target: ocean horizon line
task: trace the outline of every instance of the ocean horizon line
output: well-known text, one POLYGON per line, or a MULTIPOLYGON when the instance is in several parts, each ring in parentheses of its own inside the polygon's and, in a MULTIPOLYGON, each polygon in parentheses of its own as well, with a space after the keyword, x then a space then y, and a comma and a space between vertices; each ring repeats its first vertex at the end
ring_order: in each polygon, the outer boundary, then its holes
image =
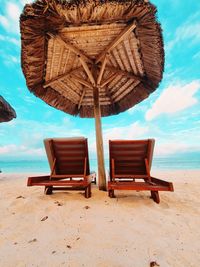
MULTIPOLYGON (((32 159, 18 159, 20 158, 14 159, 14 158, 9 160, 5 159, 0 159, 0 169, 2 172, 9 173, 21 173, 28 172, 33 173, 37 172, 44 173, 48 173, 50 170, 48 162, 48 160, 44 158, 32 159)), ((194 170, 200 170, 200 157, 196 156, 187 157, 185 156, 174 157, 170 156, 166 157, 159 157, 155 156, 153 159, 152 166, 152 170, 194 170)), ((97 171, 97 166, 98 166, 96 158, 90 158, 90 169, 93 171, 97 171)), ((105 165, 106 169, 109 169, 109 159, 105 157, 105 165)))

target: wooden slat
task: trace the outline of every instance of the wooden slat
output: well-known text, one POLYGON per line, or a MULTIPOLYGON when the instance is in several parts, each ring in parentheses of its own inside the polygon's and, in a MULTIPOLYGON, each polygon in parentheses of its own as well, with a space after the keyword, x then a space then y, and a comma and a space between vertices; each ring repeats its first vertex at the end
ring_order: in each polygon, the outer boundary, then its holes
POLYGON ((114 101, 118 101, 120 98, 122 93, 126 92, 127 89, 132 88, 131 86, 133 83, 133 81, 128 79, 129 80, 123 81, 125 82, 121 85, 119 90, 115 91, 112 95, 112 96, 114 100, 114 101))
POLYGON ((113 67, 118 68, 118 65, 115 58, 112 54, 113 53, 109 53, 109 56, 108 57, 111 63, 111 66, 115 66, 113 67))
POLYGON ((131 72, 132 70, 132 69, 129 62, 127 54, 125 50, 126 50, 124 46, 124 42, 120 43, 117 47, 119 56, 120 57, 122 61, 126 71, 131 72))
POLYGON ((81 51, 73 45, 70 44, 67 40, 62 38, 63 37, 58 35, 54 35, 51 33, 47 33, 50 37, 56 39, 56 42, 57 40, 60 44, 69 49, 78 56, 83 58, 85 60, 91 63, 93 63, 93 61, 81 51))
MULTIPOLYGON (((137 171, 132 169, 128 171, 127 170, 125 171, 115 171, 115 179, 117 178, 121 179, 128 178, 132 178, 134 175, 136 179, 137 176, 137 179, 144 179, 143 177, 139 178, 139 176, 144 176, 144 175, 148 176, 145 171, 137 171)), ((148 179, 147 176, 146 179, 148 179)))
POLYGON ((56 157, 62 158, 66 158, 70 157, 77 158, 75 157, 84 159, 85 155, 85 153, 79 153, 76 151, 71 152, 73 151, 61 151, 63 152, 57 151, 55 149, 55 153, 56 157))
POLYGON ((72 95, 72 97, 75 102, 76 104, 77 102, 80 98, 80 96, 74 89, 69 86, 69 83, 67 84, 60 80, 59 79, 59 84, 62 85, 62 86, 67 93, 72 95))
POLYGON ((88 82, 79 77, 74 74, 70 74, 72 75, 69 75, 69 77, 75 80, 81 84, 86 86, 87 87, 91 89, 93 89, 92 85, 88 82))
POLYGON ((134 61, 130 46, 129 40, 127 39, 125 39, 123 43, 124 43, 125 53, 126 51, 127 57, 128 59, 133 71, 133 73, 137 75, 137 71, 135 62, 134 61))
POLYGON ((61 65, 63 58, 64 48, 62 45, 61 50, 61 51, 59 55, 59 60, 57 68, 57 77, 60 73, 61 65))
POLYGON ((69 154, 67 153, 72 154, 78 154, 85 155, 85 151, 83 149, 83 145, 82 147, 78 146, 76 147, 54 147, 55 151, 59 152, 57 153, 69 154))
POLYGON ((60 139, 62 140, 57 139, 59 140, 53 140, 53 144, 56 145, 65 145, 71 147, 69 146, 80 145, 85 146, 85 142, 84 138, 83 140, 73 140, 75 139, 64 140, 60 139))
POLYGON ((82 157, 85 157, 85 152, 83 150, 73 149, 62 149, 64 150, 60 149, 55 149, 54 147, 55 153, 56 155, 61 156, 67 156, 65 157, 70 156, 68 157, 73 156, 74 156, 78 155, 82 157))
POLYGON ((106 93, 108 96, 110 100, 111 104, 114 110, 115 107, 113 98, 109 88, 107 86, 106 91, 106 93))
POLYGON ((126 160, 126 157, 123 157, 123 160, 119 160, 117 157, 117 161, 114 156, 115 162, 116 170, 123 169, 121 170, 127 171, 132 170, 134 173, 134 171, 138 171, 140 170, 145 171, 146 174, 146 167, 145 169, 144 159, 140 160, 136 159, 138 160, 131 159, 131 156, 130 159, 126 160))
POLYGON ((53 40, 53 49, 51 61, 50 66, 50 75, 49 76, 51 80, 53 76, 53 67, 54 63, 55 51, 56 47, 55 44, 55 40, 53 40))
POLYGON ((84 88, 78 105, 78 110, 80 110, 81 105, 83 101, 84 95, 85 97, 86 89, 87 88, 84 88))
POLYGON ((132 146, 130 143, 130 147, 126 146, 121 146, 123 147, 117 146, 113 146, 112 148, 112 152, 110 153, 123 153, 123 152, 127 153, 142 152, 140 153, 144 152, 143 153, 147 151, 147 147, 145 146, 132 146))
POLYGON ((74 73, 80 72, 79 71, 83 68, 81 67, 78 68, 73 70, 71 70, 68 72, 58 76, 48 81, 46 81, 46 83, 42 86, 45 88, 52 85, 53 83, 60 80, 65 78, 74 73))
POLYGON ((78 155, 69 154, 65 155, 60 155, 57 157, 63 161, 71 162, 75 161, 79 161, 83 163, 85 156, 86 155, 78 155))
POLYGON ((130 170, 134 171, 131 173, 134 173, 136 171, 141 171, 141 170, 145 172, 146 173, 144 164, 141 164, 141 161, 140 163, 138 162, 126 163, 128 162, 122 163, 123 162, 119 163, 116 163, 116 172, 117 174, 117 170, 121 170, 129 172, 130 170))
POLYGON ((65 84, 69 87, 75 92, 76 92, 80 99, 81 93, 80 95, 80 91, 82 90, 83 85, 74 79, 73 79, 69 76, 68 78, 64 78, 60 81, 65 84))
POLYGON ((107 65, 106 69, 113 72, 113 73, 120 74, 126 76, 135 80, 141 81, 144 79, 140 76, 136 75, 131 72, 130 72, 116 68, 108 66, 107 65))
POLYGON ((100 85, 102 77, 104 73, 105 68, 107 60, 107 57, 105 56, 102 63, 100 70, 99 75, 97 79, 97 85, 100 85))
POLYGON ((131 144, 135 146, 146 145, 148 145, 148 141, 150 140, 147 139, 145 140, 113 140, 115 141, 111 140, 110 141, 110 145, 115 146, 126 146, 131 144))
POLYGON ((121 70, 123 70, 124 72, 125 69, 123 61, 120 57, 119 53, 117 49, 118 48, 116 48, 112 50, 112 54, 116 61, 121 70))
POLYGON ((56 151, 55 155, 58 161, 59 160, 65 161, 69 160, 71 161, 75 160, 79 161, 83 161, 84 157, 85 159, 85 154, 71 153, 57 153, 56 151))
POLYGON ((68 55, 66 55, 64 67, 63 72, 65 73, 66 72, 66 68, 68 64, 68 61, 70 57, 70 52, 71 52, 69 48, 67 54, 68 55))
POLYGON ((115 78, 117 74, 115 73, 111 75, 107 78, 108 79, 103 80, 101 84, 100 85, 101 88, 105 86, 115 78))
POLYGON ((111 92, 113 89, 114 88, 119 84, 117 83, 121 83, 121 80, 124 78, 119 76, 121 75, 116 75, 116 77, 107 85, 108 87, 108 89, 111 95, 111 92))
POLYGON ((134 36, 133 33, 130 39, 130 44, 132 48, 133 53, 132 54, 135 60, 138 70, 140 75, 143 76, 144 72, 143 69, 143 65, 141 59, 141 55, 138 50, 138 40, 134 37, 132 36, 134 36))
POLYGON ((72 162, 67 161, 63 161, 59 160, 61 161, 56 165, 56 169, 57 168, 61 171, 65 171, 65 169, 67 174, 68 172, 68 170, 73 170, 75 174, 76 172, 77 174, 77 170, 83 170, 84 168, 84 158, 81 162, 75 161, 70 161, 72 162))
MULTIPOLYGON (((143 164, 144 166, 144 157, 140 156, 129 156, 131 157, 125 156, 126 157, 122 156, 120 156, 114 157, 113 155, 113 157, 117 163, 115 164, 123 164, 127 162, 124 162, 124 160, 133 162, 137 162, 137 165, 139 161, 140 162, 142 166, 143 164)), ((129 164, 128 162, 127 164, 129 164)))
POLYGON ((95 63, 97 63, 110 51, 114 48, 129 34, 136 28, 136 24, 134 20, 133 22, 124 29, 123 30, 107 47, 97 58, 95 63))
POLYGON ((126 86, 122 92, 122 89, 120 95, 119 92, 117 97, 115 94, 115 102, 119 101, 120 100, 126 95, 127 95, 132 91, 134 91, 136 86, 141 82, 139 81, 134 81, 136 82, 132 82, 128 87, 126 86))

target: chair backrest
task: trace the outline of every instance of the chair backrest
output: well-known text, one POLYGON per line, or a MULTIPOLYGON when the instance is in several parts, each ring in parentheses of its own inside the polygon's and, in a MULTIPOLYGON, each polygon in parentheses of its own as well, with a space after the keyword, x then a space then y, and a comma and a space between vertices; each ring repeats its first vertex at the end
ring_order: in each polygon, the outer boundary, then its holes
POLYGON ((126 178, 129 174, 131 176, 135 175, 142 176, 148 175, 148 173, 145 162, 145 159, 147 159, 149 170, 150 171, 152 163, 153 152, 155 140, 153 139, 148 139, 144 140, 109 140, 109 146, 110 166, 110 170, 111 180, 114 172, 114 177, 122 178, 123 174, 126 178), (112 158, 114 161, 114 168, 112 172, 112 158))
POLYGON ((87 139, 83 137, 78 137, 80 138, 49 138, 44 140, 44 143, 51 171, 53 170, 54 161, 56 158, 55 166, 55 170, 54 174, 59 175, 83 175, 84 173, 85 160, 86 158, 86 174, 87 176, 90 172, 89 167, 88 148, 87 139))

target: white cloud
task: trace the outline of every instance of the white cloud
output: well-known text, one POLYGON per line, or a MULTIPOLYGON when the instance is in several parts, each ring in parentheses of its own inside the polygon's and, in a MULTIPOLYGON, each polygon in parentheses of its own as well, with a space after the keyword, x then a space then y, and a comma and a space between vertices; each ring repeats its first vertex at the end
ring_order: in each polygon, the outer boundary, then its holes
POLYGON ((26 158, 28 156, 32 157, 35 156, 40 156, 40 157, 45 155, 44 149, 40 148, 31 148, 28 146, 20 145, 8 144, 10 145, 1 146, 0 149, 0 156, 8 156, 12 157, 17 155, 17 157, 22 157, 26 158))
POLYGON ((165 49, 169 52, 176 44, 181 43, 186 40, 188 41, 187 45, 196 44, 198 44, 200 41, 200 25, 199 18, 200 14, 199 10, 195 13, 191 15, 193 16, 188 17, 186 21, 176 29, 175 35, 172 40, 167 43, 165 47, 165 49))
POLYGON ((196 145, 198 144, 192 145, 185 142, 181 142, 171 141, 169 142, 163 143, 159 143, 159 142, 156 144, 155 149, 154 155, 157 156, 167 156, 172 155, 177 153, 178 154, 192 152, 196 151, 200 151, 200 146, 196 145))
POLYGON ((2 56, 4 64, 7 66, 12 66, 20 63, 20 58, 15 56, 6 54, 2 54, 1 56, 2 56))
POLYGON ((12 19, 14 21, 18 21, 19 17, 21 12, 20 13, 20 8, 17 4, 10 2, 8 2, 7 5, 7 11, 8 17, 12 19))
POLYGON ((198 22, 196 23, 195 23, 187 25, 183 25, 182 27, 178 28, 176 32, 176 37, 178 43, 179 40, 190 39, 194 42, 198 42, 200 39, 200 23, 198 22))
POLYGON ((16 3, 12 2, 6 2, 5 5, 5 13, 4 15, 0 15, 0 23, 5 30, 12 33, 19 34, 19 18, 22 8, 22 6, 16 3))
POLYGON ((0 23, 4 28, 8 29, 9 27, 9 23, 8 19, 4 16, 0 15, 0 23))
POLYGON ((200 81, 197 80, 190 83, 183 85, 181 83, 174 85, 172 85, 165 89, 158 98, 153 105, 146 113, 145 117, 147 121, 149 121, 155 118, 161 114, 172 114, 185 109, 194 105, 198 102, 197 98, 195 98, 195 95, 200 88, 200 81))
POLYGON ((143 126, 138 123, 140 122, 134 122, 134 123, 121 127, 116 127, 108 129, 105 130, 104 135, 104 140, 107 141, 110 139, 134 139, 139 138, 143 136, 149 131, 148 126, 143 126))
POLYGON ((55 137, 78 136, 83 136, 80 130, 73 127, 73 125, 70 120, 65 119, 56 123, 36 121, 30 120, 22 120, 18 119, 2 125, 0 129, 1 142, 0 147, 0 158, 3 158, 5 156, 15 157, 26 158, 26 155, 33 158, 38 156, 42 156, 46 153, 44 151, 43 139, 50 137, 55 137), (8 140, 11 140, 9 144, 8 140), (6 137, 4 136, 6 132, 6 137))
MULTIPOLYGON (((142 126, 139 122, 135 122, 125 126, 112 127, 110 127, 103 130, 103 136, 104 152, 105 158, 108 158, 108 146, 109 140, 124 139, 128 140, 131 139, 137 139, 148 138, 149 129, 148 126, 142 126)), ((92 158, 96 156, 96 145, 95 132, 91 133, 89 137, 88 136, 89 142, 89 149, 92 158)))
POLYGON ((2 35, 0 33, 0 41, 8 42, 17 45, 15 46, 20 46, 20 41, 18 37, 18 39, 16 38, 11 37, 2 35))

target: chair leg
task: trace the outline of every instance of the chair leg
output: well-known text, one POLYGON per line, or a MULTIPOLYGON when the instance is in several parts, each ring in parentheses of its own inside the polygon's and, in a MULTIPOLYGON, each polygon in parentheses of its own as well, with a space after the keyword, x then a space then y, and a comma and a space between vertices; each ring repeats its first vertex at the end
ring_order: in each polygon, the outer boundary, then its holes
POLYGON ((91 196, 91 184, 89 184, 85 189, 85 198, 90 198, 91 196))
POLYGON ((44 194, 45 193, 47 195, 51 195, 53 190, 53 186, 45 186, 44 194))
POLYGON ((108 190, 108 194, 110 198, 114 198, 115 197, 114 192, 114 190, 110 189, 112 190, 108 190))
POLYGON ((91 193, 91 182, 88 187, 89 195, 90 198, 92 194, 91 193))
POLYGON ((160 202, 159 192, 157 191, 151 191, 151 197, 158 205, 160 202))

